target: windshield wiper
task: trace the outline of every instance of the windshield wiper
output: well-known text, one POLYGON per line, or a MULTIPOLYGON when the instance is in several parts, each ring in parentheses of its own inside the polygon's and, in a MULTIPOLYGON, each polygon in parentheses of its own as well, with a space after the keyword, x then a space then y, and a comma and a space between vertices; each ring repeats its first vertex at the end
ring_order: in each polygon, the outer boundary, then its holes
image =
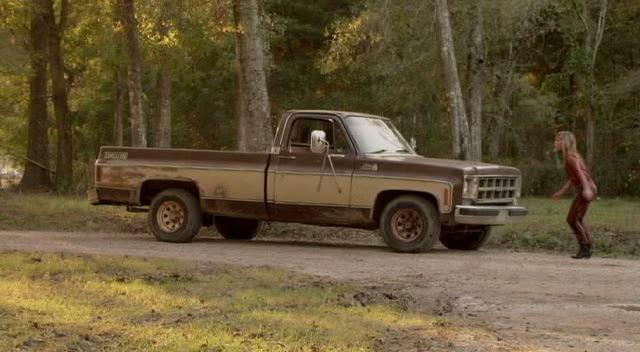
POLYGON ((381 149, 379 150, 368 153, 371 154, 379 154, 384 153, 389 151, 386 149, 381 149))
POLYGON ((405 149, 399 149, 394 152, 398 153, 412 153, 409 150, 405 149))

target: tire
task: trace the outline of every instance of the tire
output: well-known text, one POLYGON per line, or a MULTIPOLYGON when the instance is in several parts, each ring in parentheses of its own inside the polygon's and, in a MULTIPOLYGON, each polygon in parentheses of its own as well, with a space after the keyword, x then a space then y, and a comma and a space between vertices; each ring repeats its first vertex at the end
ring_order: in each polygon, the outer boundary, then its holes
POLYGON ((202 214, 199 203, 195 196, 186 190, 180 189, 168 189, 155 196, 151 203, 149 211, 148 220, 150 232, 157 240, 166 242, 183 243, 192 241, 198 233, 202 225, 202 214))
POLYGON ((217 230, 223 238, 233 240, 251 240, 257 236, 262 227, 262 221, 250 219, 216 216, 215 219, 215 225, 217 230))
POLYGON ((393 250, 399 252, 422 252, 431 249, 436 239, 439 237, 441 228, 439 218, 439 212, 433 203, 422 197, 413 195, 404 195, 396 198, 389 202, 385 207, 381 215, 380 222, 380 227, 384 241, 393 250))
POLYGON ((490 236, 491 230, 491 226, 460 226, 446 229, 442 231, 440 238, 442 244, 449 249, 470 251, 477 250, 484 245, 490 236))

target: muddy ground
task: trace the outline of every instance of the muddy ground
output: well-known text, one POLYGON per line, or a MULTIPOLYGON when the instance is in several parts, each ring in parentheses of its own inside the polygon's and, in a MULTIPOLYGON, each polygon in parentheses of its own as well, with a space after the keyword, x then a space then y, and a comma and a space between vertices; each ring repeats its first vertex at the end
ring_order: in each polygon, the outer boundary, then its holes
POLYGON ((349 281, 360 287, 360 293, 346 299, 361 304, 385 300, 407 310, 426 312, 488 329, 496 339, 495 344, 469 342, 467 350, 505 350, 505 346, 529 346, 533 350, 585 351, 640 351, 640 261, 634 260, 595 258, 577 261, 566 256, 485 250, 474 252, 451 251, 440 248, 421 254, 399 254, 388 251, 374 238, 367 240, 369 244, 345 244, 315 243, 299 240, 285 241, 268 237, 249 242, 226 241, 207 234, 188 244, 173 244, 157 242, 149 235, 84 233, 18 232, 0 232, 0 250, 18 250, 173 258, 205 262, 270 267, 321 276, 328 280, 349 281))

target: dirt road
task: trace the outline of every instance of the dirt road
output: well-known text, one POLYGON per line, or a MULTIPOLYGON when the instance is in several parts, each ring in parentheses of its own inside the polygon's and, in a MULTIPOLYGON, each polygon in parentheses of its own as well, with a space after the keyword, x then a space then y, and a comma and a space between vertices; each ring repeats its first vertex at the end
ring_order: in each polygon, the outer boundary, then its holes
POLYGON ((318 245, 300 242, 280 242, 266 241, 236 242, 205 238, 189 244, 173 244, 157 242, 147 235, 82 233, 0 232, 0 250, 18 250, 173 258, 218 263, 271 267, 355 282, 365 290, 389 290, 411 297, 413 308, 481 325, 493 331, 499 339, 540 349, 575 351, 640 351, 640 261, 596 258, 577 261, 564 256, 490 251, 470 253, 439 249, 423 254, 396 254, 375 246, 318 245))

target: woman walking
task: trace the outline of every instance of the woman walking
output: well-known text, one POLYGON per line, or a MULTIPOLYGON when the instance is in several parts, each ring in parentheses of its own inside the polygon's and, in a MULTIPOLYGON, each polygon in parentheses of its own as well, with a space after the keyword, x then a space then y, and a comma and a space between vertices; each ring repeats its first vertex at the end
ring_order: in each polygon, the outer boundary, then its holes
POLYGON ((569 179, 563 187, 557 192, 553 194, 552 199, 559 199, 574 186, 577 191, 577 195, 571 206, 568 215, 567 220, 577 239, 579 246, 579 251, 572 258, 578 259, 583 258, 587 259, 591 257, 593 244, 591 235, 584 221, 584 217, 590 204, 597 196, 597 187, 591 175, 591 173, 583 158, 576 149, 576 139, 572 132, 563 131, 557 133, 555 138, 554 151, 561 151, 564 158, 564 165, 569 179))

